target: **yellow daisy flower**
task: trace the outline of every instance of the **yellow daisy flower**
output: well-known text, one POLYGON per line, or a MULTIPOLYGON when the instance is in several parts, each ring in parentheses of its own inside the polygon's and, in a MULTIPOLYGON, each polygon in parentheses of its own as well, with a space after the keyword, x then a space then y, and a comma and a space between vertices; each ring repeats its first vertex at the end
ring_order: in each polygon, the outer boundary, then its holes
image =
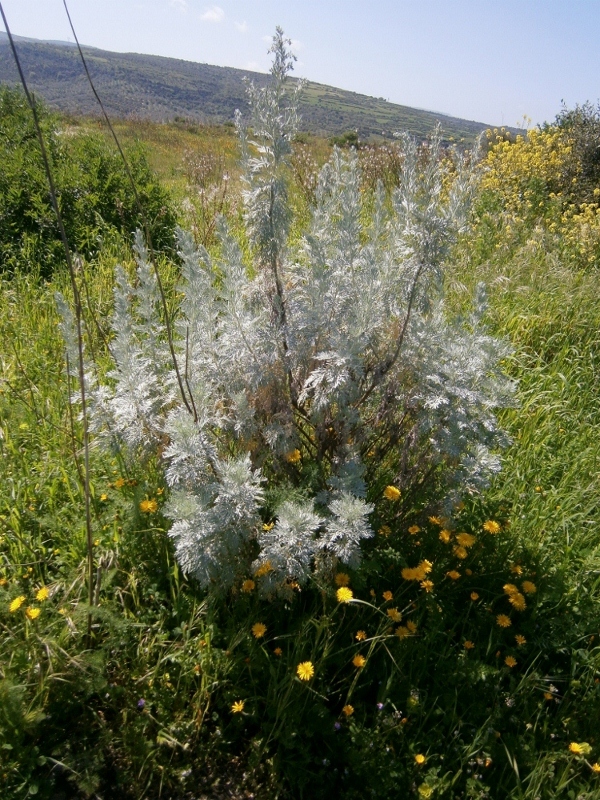
POLYGON ((299 449, 295 449, 285 454, 285 460, 289 463, 293 463, 291 464, 298 463, 301 459, 301 453, 299 449))
POLYGON ((522 586, 523 592, 526 594, 535 594, 537 591, 537 587, 533 582, 529 581, 523 581, 522 586))
POLYGON ((26 611, 25 612, 27 617, 31 620, 35 620, 40 614, 40 608, 34 607, 27 607, 26 611))
POLYGON ((311 661, 307 661, 299 663, 296 671, 299 679, 303 681, 307 681, 311 679, 314 675, 314 667, 311 661))
POLYGON ((503 628, 509 628, 512 624, 511 618, 504 614, 499 614, 496 618, 497 625, 503 628))
POLYGON ((501 526, 497 521, 493 520, 487 520, 482 526, 484 530, 492 534, 496 534, 500 532, 501 526))
POLYGON ((520 635, 522 634, 518 634, 515 636, 515 640, 518 646, 520 646, 525 645, 527 641, 525 637, 526 636, 520 635))
POLYGON ((453 551, 454 555, 461 560, 467 558, 468 554, 468 552, 466 548, 462 546, 454 546, 453 551))
POLYGON ((451 570, 446 573, 448 577, 452 580, 456 580, 460 579, 461 575, 458 571, 454 570, 451 570))
POLYGON ((252 592, 255 588, 255 582, 250 579, 246 579, 242 584, 241 588, 243 592, 248 593, 252 592))
POLYGON ((466 640, 463 645, 465 649, 469 650, 474 648, 475 646, 475 644, 470 640, 466 640))
POLYGON ((158 502, 154 499, 145 499, 139 503, 139 508, 142 513, 155 513, 158 509, 158 502))
POLYGON ((434 583, 430 580, 423 580, 425 581, 421 581, 420 585, 422 589, 424 589, 428 594, 432 591, 434 587, 434 583))
POLYGON ((439 538, 444 544, 448 544, 451 540, 452 536, 451 531, 447 530, 448 529, 444 529, 440 531, 439 538))
POLYGON ((414 535, 420 532, 421 530, 419 526, 417 525, 413 525, 408 528, 408 530, 409 534, 414 535))
POLYGON ((359 630, 355 635, 355 639, 358 641, 364 641, 366 638, 366 632, 363 630, 359 630))
POLYGON ((470 599, 473 601, 477 601, 479 599, 479 595, 477 592, 473 591, 470 595, 470 599))
POLYGON ((354 708, 351 704, 346 704, 342 709, 343 714, 347 717, 351 716, 354 712, 354 708))
POLYGON ((356 655, 355 655, 352 661, 353 665, 358 668, 363 668, 366 663, 366 659, 363 655, 358 654, 356 655))
POLYGON ((9 606, 9 612, 12 613, 16 612, 23 604, 25 602, 26 598, 23 594, 13 599, 9 606))
POLYGON ((391 591, 387 590, 388 591, 383 592, 382 596, 385 601, 391 601, 393 598, 393 594, 391 591))
POLYGON ((391 534, 391 528, 387 525, 382 525, 378 532, 381 536, 385 537, 389 537, 391 534))
POLYGON ((251 628, 253 636, 258 639, 263 637, 267 631, 267 627, 263 623, 257 622, 251 628))
POLYGON ((395 502, 400 498, 401 494, 400 490, 394 486, 389 485, 384 489, 383 496, 390 501, 395 502))
POLYGON ((419 765, 420 765, 424 764, 426 760, 426 756, 422 754, 416 754, 414 757, 415 762, 419 765))
POLYGON ((345 573, 337 573, 334 580, 337 586, 344 587, 349 585, 350 581, 350 576, 345 573))
POLYGON ((459 545, 463 547, 468 548, 474 545, 476 541, 476 537, 473 535, 465 532, 461 532, 456 535, 456 539, 459 545))
POLYGON ((239 713, 243 712, 245 704, 245 701, 241 700, 237 700, 239 701, 236 701, 232 704, 231 709, 232 713, 239 713))
POLYGON ((353 596, 352 590, 347 587, 342 587, 337 590, 336 595, 338 602, 343 603, 348 603, 352 600, 353 596))
POLYGON ((517 665, 517 660, 513 657, 512 656, 508 656, 504 659, 504 663, 510 668, 512 668, 517 665))
POLYGON ((49 595, 49 591, 48 591, 47 587, 42 587, 37 591, 36 595, 36 599, 40 602, 42 602, 48 599, 49 595))
POLYGON ((391 608, 387 609, 387 614, 390 619, 394 622, 400 622, 402 619, 402 615, 398 610, 397 608, 391 608))

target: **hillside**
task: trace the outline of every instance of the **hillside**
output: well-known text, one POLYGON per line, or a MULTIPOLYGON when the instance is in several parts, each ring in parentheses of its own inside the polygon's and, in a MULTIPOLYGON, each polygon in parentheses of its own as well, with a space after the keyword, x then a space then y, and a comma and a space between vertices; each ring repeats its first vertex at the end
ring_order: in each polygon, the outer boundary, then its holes
MULTIPOLYGON (((207 123, 224 123, 232 120, 235 110, 246 108, 244 77, 261 84, 267 80, 267 75, 231 68, 214 66, 169 58, 131 53, 116 53, 85 46, 84 51, 96 87, 112 117, 144 119, 163 122, 177 117, 207 123)), ((394 131, 405 130, 423 139, 439 120, 448 139, 470 141, 487 125, 390 103, 384 100, 308 81, 301 105, 303 129, 314 134, 331 135, 357 129, 361 138, 379 136, 391 137, 394 131)), ((71 43, 40 41, 16 36, 18 49, 29 86, 53 107, 65 112, 78 115, 95 115, 98 111, 76 49, 71 43)), ((5 33, 0 33, 0 83, 16 84, 18 77, 5 33)))

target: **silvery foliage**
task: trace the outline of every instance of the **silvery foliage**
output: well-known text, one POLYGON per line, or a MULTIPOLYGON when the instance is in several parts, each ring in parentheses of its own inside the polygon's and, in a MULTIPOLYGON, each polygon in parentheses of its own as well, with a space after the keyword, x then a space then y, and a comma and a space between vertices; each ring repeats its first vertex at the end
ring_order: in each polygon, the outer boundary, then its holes
POLYGON ((449 320, 443 301, 443 267, 454 238, 465 226, 476 179, 475 156, 443 158, 438 132, 424 149, 404 135, 398 141, 403 163, 400 185, 389 202, 379 188, 373 212, 365 223, 357 154, 337 150, 321 171, 309 228, 298 242, 290 243, 290 205, 287 195, 288 158, 297 124, 297 87, 289 94, 286 78, 294 60, 279 28, 273 42, 272 82, 264 88, 249 87, 252 139, 237 116, 245 173, 245 220, 253 261, 251 265, 223 220, 220 230, 221 252, 216 262, 183 231, 178 235, 182 269, 172 333, 176 365, 169 350, 156 279, 139 235, 136 241, 137 279, 135 286, 117 269, 111 350, 114 365, 104 382, 89 378, 90 407, 97 438, 124 450, 134 460, 153 454, 162 460, 171 494, 165 508, 180 565, 205 587, 227 588, 253 572, 265 592, 281 590, 291 581, 306 582, 315 569, 340 562, 354 568, 360 563, 362 541, 374 535, 369 521, 386 483, 394 483, 406 498, 426 489, 433 476, 449 504, 465 491, 481 489, 499 467, 497 449, 505 443, 493 411, 510 403, 513 388, 499 368, 508 346, 485 333, 485 291, 479 286, 471 315, 449 320), (286 498, 273 507, 268 500, 270 487, 286 498))

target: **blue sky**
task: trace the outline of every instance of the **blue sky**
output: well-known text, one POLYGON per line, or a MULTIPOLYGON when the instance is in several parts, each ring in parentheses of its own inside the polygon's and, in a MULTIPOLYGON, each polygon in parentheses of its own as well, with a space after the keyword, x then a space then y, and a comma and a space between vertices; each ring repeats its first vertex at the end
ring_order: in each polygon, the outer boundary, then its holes
MULTIPOLYGON (((567 106, 600 99, 600 0, 344 0, 214 0, 68 0, 80 42, 106 49, 147 53, 234 67, 269 70, 268 42, 277 24, 293 39, 297 55, 296 74, 309 79, 408 105, 496 125, 518 125, 526 115, 535 124, 554 119, 564 99, 567 106)), ((61 0, 2 0, 13 33, 38 38, 68 40, 71 36, 61 0)))

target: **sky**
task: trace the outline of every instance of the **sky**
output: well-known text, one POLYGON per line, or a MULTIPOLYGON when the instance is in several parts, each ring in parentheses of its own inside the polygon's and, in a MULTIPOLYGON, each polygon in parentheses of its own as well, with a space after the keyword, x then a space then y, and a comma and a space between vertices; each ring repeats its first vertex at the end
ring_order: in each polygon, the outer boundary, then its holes
MULTIPOLYGON (((67 0, 80 43, 109 50, 168 56, 197 62, 264 71, 269 69, 268 45, 278 24, 292 40, 297 59, 294 75, 406 105, 494 125, 521 126, 525 117, 534 125, 555 119, 563 102, 569 107, 588 101, 596 104, 600 98, 600 0, 286 0, 67 0)), ((1 0, 9 24, 14 34, 42 39, 73 41, 62 0, 1 0)))

